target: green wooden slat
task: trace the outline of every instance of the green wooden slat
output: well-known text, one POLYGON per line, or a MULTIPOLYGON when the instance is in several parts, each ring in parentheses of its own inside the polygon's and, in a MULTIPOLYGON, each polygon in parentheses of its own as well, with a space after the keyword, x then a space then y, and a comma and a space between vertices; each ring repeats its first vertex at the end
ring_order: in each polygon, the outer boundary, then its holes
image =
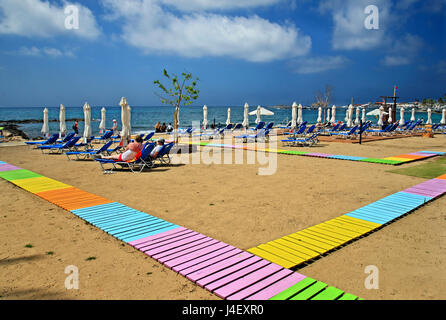
POLYGON ((295 296, 290 299, 291 300, 307 300, 320 291, 327 287, 327 284, 317 281, 319 282, 317 282, 295 296))
POLYGON ((15 170, 0 172, 0 177, 8 181, 25 179, 37 177, 41 177, 42 176, 38 174, 24 169, 18 169, 20 170, 15 170))
POLYGON ((316 281, 317 280, 307 277, 296 284, 287 289, 273 297, 268 300, 286 300, 298 292, 315 283, 316 281))
POLYGON ((323 291, 315 296, 310 300, 334 300, 340 296, 345 292, 335 287, 329 287, 323 291))
POLYGON ((354 300, 358 299, 358 297, 349 293, 344 293, 344 295, 337 300, 354 300))

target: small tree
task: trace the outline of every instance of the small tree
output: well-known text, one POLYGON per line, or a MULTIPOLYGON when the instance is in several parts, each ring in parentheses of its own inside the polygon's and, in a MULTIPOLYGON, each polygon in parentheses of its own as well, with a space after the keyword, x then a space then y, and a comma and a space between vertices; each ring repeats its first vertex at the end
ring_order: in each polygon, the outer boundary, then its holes
POLYGON ((165 68, 163 71, 163 75, 171 81, 171 85, 167 86, 163 85, 159 80, 155 80, 154 83, 158 88, 162 90, 163 94, 155 93, 160 99, 163 104, 171 105, 175 107, 174 118, 174 137, 175 143, 178 143, 178 123, 179 109, 182 102, 185 105, 190 105, 194 100, 198 99, 198 94, 200 91, 196 89, 197 81, 199 81, 198 77, 193 78, 192 73, 181 73, 180 79, 176 74, 169 75, 165 68))
POLYGON ((322 107, 323 111, 323 122, 325 125, 326 117, 326 110, 328 106, 328 105, 331 101, 331 96, 333 89, 333 87, 327 84, 325 88, 325 92, 321 93, 323 92, 318 91, 315 96, 316 102, 317 107, 322 107))

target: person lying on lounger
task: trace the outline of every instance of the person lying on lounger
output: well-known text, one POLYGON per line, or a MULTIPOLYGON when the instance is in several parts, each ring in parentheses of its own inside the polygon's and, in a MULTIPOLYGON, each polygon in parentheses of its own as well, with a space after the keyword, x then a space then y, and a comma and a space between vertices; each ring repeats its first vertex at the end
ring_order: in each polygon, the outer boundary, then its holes
POLYGON ((143 145, 143 139, 142 137, 138 135, 135 139, 135 141, 129 144, 128 144, 123 153, 122 153, 118 155, 105 156, 101 155, 102 160, 103 159, 110 159, 121 162, 126 161, 130 161, 136 158, 138 154, 142 151, 143 145))
POLYGON ((154 159, 156 158, 158 154, 161 150, 163 147, 165 140, 163 138, 159 138, 161 139, 158 139, 157 144, 153 150, 151 151, 150 156, 154 159))

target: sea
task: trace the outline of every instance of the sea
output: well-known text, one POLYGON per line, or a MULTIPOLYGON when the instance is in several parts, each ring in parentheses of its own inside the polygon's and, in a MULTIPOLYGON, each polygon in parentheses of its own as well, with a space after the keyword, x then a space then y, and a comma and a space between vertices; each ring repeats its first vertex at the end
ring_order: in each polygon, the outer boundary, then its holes
MULTIPOLYGON (((155 123, 159 122, 168 124, 170 122, 173 126, 174 107, 166 106, 133 106, 131 110, 131 120, 132 134, 146 133, 154 130, 155 123)), ((0 107, 0 122, 8 120, 43 120, 43 107, 0 107)), ((203 120, 203 106, 185 106, 180 108, 180 127, 186 128, 199 121, 203 120)), ((287 124, 291 119, 291 109, 275 107, 265 107, 275 114, 271 116, 262 116, 262 121, 269 122, 273 122, 278 126, 287 124)), ((208 120, 209 124, 214 124, 218 127, 224 126, 227 119, 227 106, 207 106, 208 110, 208 120)), ((118 106, 105 106, 106 112, 106 128, 111 128, 113 119, 117 119, 120 130, 121 116, 121 108, 118 106)), ((30 138, 41 137, 41 133, 42 123, 24 123, 18 125, 20 130, 24 131, 30 138)), ((97 136, 100 132, 99 125, 101 118, 101 110, 103 106, 92 106, 92 134, 97 136)), ((231 123, 243 123, 244 106, 231 106, 231 123)), ((83 107, 66 107, 66 119, 84 119, 83 107)), ((303 120, 315 124, 318 114, 318 109, 303 109, 303 120)), ((49 112, 49 120, 59 120, 59 107, 47 107, 49 112)), ((345 121, 346 109, 338 106, 336 114, 336 121, 345 121)), ((55 133, 59 132, 59 122, 49 122, 50 133, 55 133)), ((433 124, 441 121, 441 114, 434 113, 432 117, 433 124)), ((427 120, 427 113, 423 112, 416 112, 416 118, 427 120)), ((249 116, 250 122, 250 126, 255 126, 256 115, 249 116)), ((74 122, 66 121, 67 130, 70 132, 74 122)), ((367 120, 377 123, 377 117, 368 115, 367 120)), ((411 116, 411 111, 406 111, 405 121, 408 121, 411 116)), ((83 121, 79 121, 79 132, 83 133, 83 121)), ((255 111, 258 106, 250 106, 250 112, 255 111)), ((366 111, 368 112, 376 108, 371 107, 366 111)), ((399 110, 397 113, 397 119, 399 119, 399 110)), ((356 112, 353 117, 356 118, 356 112)))

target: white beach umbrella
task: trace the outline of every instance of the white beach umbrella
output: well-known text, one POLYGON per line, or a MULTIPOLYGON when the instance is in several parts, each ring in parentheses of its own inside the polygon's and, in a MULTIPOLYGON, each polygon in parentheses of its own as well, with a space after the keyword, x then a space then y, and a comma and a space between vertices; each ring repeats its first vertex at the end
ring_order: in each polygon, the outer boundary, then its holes
POLYGON ((382 105, 379 109, 379 116, 378 125, 381 126, 383 125, 383 117, 384 111, 382 105))
POLYGON ((430 107, 427 111, 428 111, 428 119, 426 123, 426 124, 431 125, 432 123, 432 118, 431 120, 432 111, 430 107))
POLYGON ((360 109, 358 106, 356 109, 356 114, 355 125, 359 125, 360 123, 360 109))
POLYGON ((388 114, 388 113, 383 111, 383 109, 381 110, 382 107, 378 108, 380 109, 374 109, 374 110, 367 113, 367 116, 379 116, 380 114, 381 111, 383 115, 388 114))
POLYGON ((443 108, 442 113, 442 118, 440 122, 443 126, 444 125, 446 124, 446 108, 443 108))
POLYGON ((401 126, 405 125, 405 121, 404 117, 405 109, 402 107, 400 110, 400 126, 401 126))
POLYGON ((207 107, 208 106, 204 105, 203 110, 203 129, 206 129, 208 124, 208 118, 207 120, 208 112, 207 107))
POLYGON ((60 127, 59 138, 60 138, 65 135, 67 131, 66 127, 65 116, 65 108, 63 104, 60 105, 60 110, 59 117, 60 127))
POLYGON ((331 121, 330 114, 330 110, 332 109, 327 108, 327 116, 326 121, 329 122, 331 121))
POLYGON ((334 104, 332 107, 331 117, 331 121, 329 122, 333 123, 336 123, 336 107, 334 104))
POLYGON ((131 108, 127 103, 127 109, 126 107, 127 115, 127 123, 128 137, 132 136, 131 135, 131 130, 132 132, 131 125, 131 108))
POLYGON ((415 108, 412 108, 412 113, 410 121, 411 119, 411 121, 415 121, 416 120, 415 115, 415 108))
POLYGON ((100 133, 102 134, 106 128, 106 110, 104 106, 101 110, 101 121, 99 125, 100 133))
POLYGON ((388 123, 393 123, 392 112, 393 114, 393 108, 391 107, 389 107, 389 112, 388 123))
POLYGON ((317 122, 318 124, 322 122, 322 107, 319 107, 318 110, 318 115, 317 122))
POLYGON ((87 101, 84 105, 83 109, 84 113, 84 128, 83 139, 84 143, 87 143, 87 139, 91 136, 91 108, 88 103, 87 101))
POLYGON ((261 108, 262 107, 258 106, 256 111, 256 115, 257 117, 255 122, 257 125, 260 121, 261 123, 261 108))
POLYGON ((128 125, 128 116, 127 105, 128 105, 127 101, 125 97, 122 97, 120 102, 121 110, 121 127, 122 125, 121 135, 123 143, 123 146, 126 146, 128 142, 129 136, 128 132, 129 132, 127 125, 128 125))
POLYGON ((48 109, 46 108, 44 108, 43 115, 43 127, 42 125, 41 133, 46 137, 50 136, 49 135, 49 128, 48 113, 48 109))
POLYGON ((350 104, 350 105, 347 110, 348 118, 347 123, 347 127, 352 127, 353 125, 353 105, 350 104))
POLYGON ((231 118, 230 120, 231 116, 231 110, 229 107, 227 110, 227 116, 226 125, 229 125, 231 122, 231 118))
POLYGON ((291 126, 292 128, 296 128, 297 126, 297 103, 295 102, 293 102, 292 107, 292 115, 291 126))
POLYGON ((298 109, 298 118, 297 120, 298 124, 302 124, 304 121, 303 122, 302 106, 303 105, 299 104, 298 109))
POLYGON ((365 123, 366 121, 366 110, 364 107, 362 110, 362 122, 365 123))
POLYGON ((249 107, 248 103, 245 103, 244 108, 244 119, 242 124, 244 128, 248 128, 249 126, 249 107))
POLYGON ((349 115, 349 107, 346 108, 345 118, 344 119, 345 123, 348 123, 349 115))

